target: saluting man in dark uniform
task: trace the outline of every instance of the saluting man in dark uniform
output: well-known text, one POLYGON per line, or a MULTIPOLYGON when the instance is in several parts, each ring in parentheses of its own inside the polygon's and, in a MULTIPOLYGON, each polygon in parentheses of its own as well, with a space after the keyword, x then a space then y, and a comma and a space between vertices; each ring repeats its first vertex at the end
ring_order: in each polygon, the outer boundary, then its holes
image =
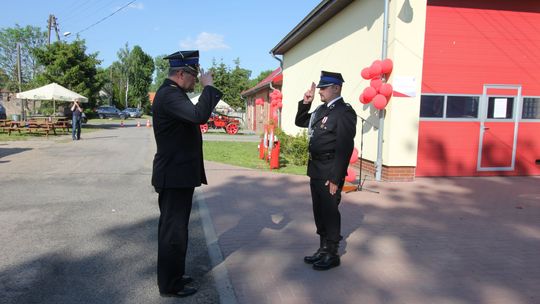
POLYGON ((185 274, 185 262, 188 243, 188 226, 192 204, 194 188, 207 183, 204 169, 202 149, 202 137, 199 125, 207 122, 214 108, 222 96, 221 92, 213 86, 213 78, 210 72, 200 71, 200 81, 204 88, 197 104, 193 104, 188 97, 187 92, 192 92, 199 79, 199 51, 180 51, 166 57, 170 66, 168 76, 156 93, 152 107, 153 113, 154 132, 157 148, 153 163, 152 183, 159 195, 159 203, 160 215, 158 231, 158 251, 157 274, 159 291, 162 296, 184 297, 194 294, 197 290, 186 285, 194 280, 185 274))
POLYGON ((295 123, 298 127, 307 127, 309 136, 309 158, 307 174, 310 178, 310 184, 313 210, 316 228, 316 232, 320 237, 320 247, 313 255, 304 257, 304 262, 310 264, 317 270, 326 270, 340 265, 338 246, 341 239, 341 217, 338 208, 341 198, 341 193, 347 169, 354 146, 354 139, 356 131, 356 114, 352 107, 343 100, 341 93, 343 78, 340 73, 322 71, 320 81, 318 85, 320 98, 323 103, 311 113, 309 112, 315 93, 315 82, 310 88, 299 103, 295 123))

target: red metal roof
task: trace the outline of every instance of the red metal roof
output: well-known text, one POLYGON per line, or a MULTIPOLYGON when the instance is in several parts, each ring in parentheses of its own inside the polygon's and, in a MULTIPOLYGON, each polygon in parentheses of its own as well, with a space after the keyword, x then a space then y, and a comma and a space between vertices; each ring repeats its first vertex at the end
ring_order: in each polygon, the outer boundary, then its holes
POLYGON ((273 85, 281 85, 283 80, 283 75, 281 72, 281 68, 278 68, 275 70, 265 78, 256 85, 250 89, 246 90, 241 93, 242 96, 249 95, 256 92, 265 87, 269 86, 270 82, 273 85))

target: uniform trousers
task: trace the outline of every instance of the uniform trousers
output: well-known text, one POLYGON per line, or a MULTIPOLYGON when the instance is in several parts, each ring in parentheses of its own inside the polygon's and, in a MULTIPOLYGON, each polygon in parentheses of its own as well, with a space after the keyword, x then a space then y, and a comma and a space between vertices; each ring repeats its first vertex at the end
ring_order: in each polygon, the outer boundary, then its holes
POLYGON ((342 239, 341 232, 341 216, 338 207, 341 200, 341 191, 344 183, 339 184, 335 195, 331 195, 329 191, 329 186, 325 184, 327 180, 321 179, 314 179, 310 179, 310 184, 312 200, 312 204, 315 223, 317 229, 316 233, 327 240, 337 243, 342 239))
POLYGON ((176 189, 159 189, 159 202, 160 214, 158 230, 158 253, 157 270, 158 286, 161 293, 172 293, 183 289, 182 277, 185 273, 185 264, 188 241, 188 227, 192 204, 194 188, 180 188, 176 189))

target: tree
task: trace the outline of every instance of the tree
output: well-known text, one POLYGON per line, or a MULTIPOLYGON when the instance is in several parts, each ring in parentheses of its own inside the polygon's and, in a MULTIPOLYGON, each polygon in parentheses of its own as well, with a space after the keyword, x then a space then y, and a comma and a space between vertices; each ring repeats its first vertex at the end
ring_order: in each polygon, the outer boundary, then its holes
POLYGON ((27 88, 29 83, 35 78, 36 74, 40 72, 41 68, 33 52, 34 49, 40 48, 45 46, 47 42, 47 33, 41 30, 37 27, 31 26, 21 27, 17 24, 14 28, 5 28, 0 30, 0 68, 8 78, 2 82, 2 87, 13 91, 18 90, 17 50, 17 44, 20 44, 21 72, 23 87, 27 88))
POLYGON ((67 43, 59 41, 54 43, 49 46, 34 49, 33 53, 39 64, 44 65, 44 71, 37 76, 37 84, 42 85, 55 82, 88 98, 90 107, 94 106, 99 96, 99 92, 104 83, 104 77, 98 74, 97 66, 101 63, 97 58, 97 53, 85 54, 86 48, 84 40, 76 40, 71 43, 67 43))
POLYGON ((111 87, 109 89, 112 93, 113 98, 120 107, 148 107, 149 103, 148 94, 152 80, 152 75, 154 71, 154 62, 152 58, 142 50, 141 46, 135 46, 131 51, 127 43, 125 47, 117 51, 118 61, 113 62, 110 68, 108 80, 111 87))
POLYGON ((156 91, 157 91, 162 84, 164 80, 168 77, 168 73, 169 65, 168 60, 165 60, 166 55, 162 55, 158 56, 154 59, 155 65, 156 76, 152 85, 151 90, 155 92, 156 91))
POLYGON ((143 52, 142 48, 139 46, 135 46, 129 55, 129 60, 130 66, 128 70, 129 74, 130 88, 128 96, 128 104, 131 106, 141 107, 149 104, 149 99, 148 94, 152 80, 152 75, 154 71, 154 62, 151 56, 143 52))
POLYGON ((214 59, 213 64, 210 69, 214 75, 214 83, 223 93, 222 99, 228 103, 232 107, 236 109, 245 109, 245 104, 241 97, 240 93, 249 88, 249 79, 251 71, 240 67, 240 61, 238 57, 234 62, 236 68, 232 69, 225 65, 222 60, 218 65, 214 59))
POLYGON ((250 88, 254 87, 255 86, 260 82, 270 75, 273 71, 274 70, 264 70, 266 71, 262 71, 256 78, 250 80, 250 85, 249 83, 250 88))

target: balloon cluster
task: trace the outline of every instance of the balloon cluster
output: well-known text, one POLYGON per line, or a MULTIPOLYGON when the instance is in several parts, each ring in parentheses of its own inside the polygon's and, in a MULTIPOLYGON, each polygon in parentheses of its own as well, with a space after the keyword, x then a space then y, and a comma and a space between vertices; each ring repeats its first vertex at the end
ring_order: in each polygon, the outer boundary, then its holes
MULTIPOLYGON (((348 168, 347 170, 347 174, 345 178, 345 181, 349 182, 353 182, 356 178, 356 173, 353 168, 348 168)), ((355 147, 353 150, 352 154, 350 158, 350 164, 354 164, 357 160, 358 162, 358 149, 355 147)))
POLYGON ((275 89, 269 94, 270 98, 270 111, 273 122, 277 124, 278 120, 278 109, 281 109, 283 105, 282 102, 282 94, 279 90, 275 89))
POLYGON ((362 78, 370 81, 370 86, 365 88, 362 94, 360 95, 359 100, 362 104, 366 104, 373 102, 374 107, 380 110, 384 109, 393 93, 393 88, 391 84, 383 82, 383 75, 388 76, 392 72, 393 66, 392 60, 387 58, 383 60, 375 60, 370 67, 362 69, 361 74, 362 78))
POLYGON ((255 104, 258 105, 264 105, 264 99, 262 98, 258 98, 255 100, 255 104))

